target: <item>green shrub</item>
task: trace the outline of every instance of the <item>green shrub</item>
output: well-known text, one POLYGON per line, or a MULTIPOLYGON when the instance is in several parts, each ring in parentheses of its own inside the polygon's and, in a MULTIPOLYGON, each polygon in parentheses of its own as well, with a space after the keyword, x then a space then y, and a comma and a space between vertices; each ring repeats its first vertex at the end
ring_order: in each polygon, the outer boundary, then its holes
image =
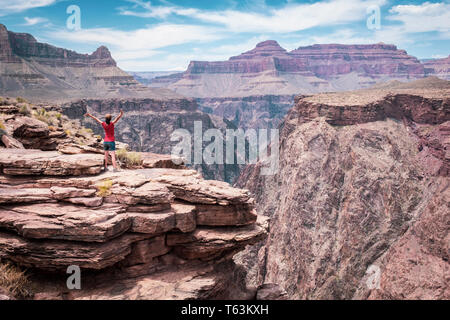
POLYGON ((28 103, 28 102, 25 98, 19 97, 17 97, 16 100, 18 103, 28 103))

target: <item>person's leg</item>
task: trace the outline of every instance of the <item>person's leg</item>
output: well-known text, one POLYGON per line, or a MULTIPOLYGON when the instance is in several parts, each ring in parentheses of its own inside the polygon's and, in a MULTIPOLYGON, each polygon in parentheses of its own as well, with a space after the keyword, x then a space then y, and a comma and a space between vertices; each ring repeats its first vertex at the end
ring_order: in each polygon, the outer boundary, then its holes
POLYGON ((116 159, 115 151, 111 151, 110 154, 111 152, 111 156, 113 167, 113 168, 117 170, 118 169, 116 159))
POLYGON ((109 151, 107 151, 105 150, 104 156, 105 154, 104 161, 104 165, 105 171, 107 170, 108 162, 109 155, 109 151))

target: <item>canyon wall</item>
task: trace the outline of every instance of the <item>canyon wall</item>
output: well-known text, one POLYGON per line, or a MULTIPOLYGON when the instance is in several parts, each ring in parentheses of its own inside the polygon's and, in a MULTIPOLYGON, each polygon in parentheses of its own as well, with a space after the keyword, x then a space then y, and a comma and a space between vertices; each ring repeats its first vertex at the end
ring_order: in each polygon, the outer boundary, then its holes
POLYGON ((270 176, 260 176, 261 164, 247 166, 236 185, 251 190, 260 213, 271 217, 270 234, 265 245, 249 250, 235 259, 249 269, 248 281, 254 285, 262 283, 279 283, 292 299, 448 299, 450 295, 448 284, 449 265, 448 246, 449 201, 450 94, 450 82, 431 78, 399 89, 392 87, 388 90, 365 90, 297 98, 294 106, 281 126, 280 141, 280 168, 277 174, 270 176))
POLYGON ((258 129, 259 128, 277 128, 285 115, 292 106, 294 102, 294 95, 263 95, 261 96, 237 97, 223 98, 219 97, 207 98, 197 98, 196 100, 199 106, 199 109, 206 113, 211 114, 226 119, 232 123, 237 127, 246 130, 250 128, 258 129))

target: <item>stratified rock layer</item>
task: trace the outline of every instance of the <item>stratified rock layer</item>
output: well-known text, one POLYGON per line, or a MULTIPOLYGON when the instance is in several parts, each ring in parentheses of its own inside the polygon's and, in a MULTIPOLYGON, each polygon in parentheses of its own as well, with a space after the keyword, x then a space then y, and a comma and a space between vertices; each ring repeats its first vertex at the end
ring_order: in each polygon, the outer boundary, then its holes
POLYGON ((124 299, 168 299, 228 297, 250 297, 254 294, 242 285, 228 287, 227 282, 243 276, 230 259, 237 252, 243 250, 248 245, 257 243, 266 236, 266 222, 259 222, 248 191, 234 188, 224 182, 204 180, 196 171, 184 169, 163 155, 158 161, 156 153, 151 155, 151 168, 99 173, 97 169, 102 164, 102 155, 80 154, 72 155, 31 149, 3 149, 0 156, 0 257, 29 268, 38 291, 34 298, 115 299, 119 296, 124 299), (67 296, 63 283, 46 277, 42 270, 63 274, 69 265, 76 265, 82 268, 87 286, 82 290, 67 296), (108 278, 108 284, 101 292, 93 283, 103 283, 104 276, 108 278), (155 293, 156 287, 162 286, 172 293, 155 293), (141 291, 142 280, 153 289, 141 291))

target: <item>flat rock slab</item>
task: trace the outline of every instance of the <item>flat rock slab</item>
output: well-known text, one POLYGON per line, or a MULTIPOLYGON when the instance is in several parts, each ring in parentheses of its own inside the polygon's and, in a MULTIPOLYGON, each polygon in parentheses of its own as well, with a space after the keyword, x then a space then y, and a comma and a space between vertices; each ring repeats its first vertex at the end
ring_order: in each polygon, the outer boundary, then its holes
POLYGON ((263 239, 267 233, 267 225, 266 220, 262 220, 257 223, 249 226, 229 228, 230 227, 222 227, 213 228, 199 227, 194 232, 185 234, 179 233, 168 234, 166 242, 168 246, 173 246, 176 254, 184 259, 195 259, 210 260, 225 254, 227 252, 231 252, 242 248, 249 244, 253 244, 263 239))
POLYGON ((246 204, 242 204, 218 205, 207 205, 202 204, 196 205, 197 215, 197 224, 205 226, 238 226, 247 225, 251 224, 255 222, 257 218, 256 210, 252 209, 253 208, 246 204))
POLYGON ((21 189, 17 188, 0 188, 0 204, 23 203, 50 201, 53 199, 53 193, 50 189, 42 188, 25 188, 21 189))
POLYGON ((169 189, 173 192, 176 198, 192 203, 211 204, 217 204, 226 205, 236 203, 245 203, 251 201, 248 191, 231 187, 228 183, 220 181, 210 180, 204 180, 196 171, 192 170, 157 169, 153 169, 154 180, 167 184, 169 189))
POLYGON ((104 242, 121 234, 129 229, 132 223, 131 219, 124 212, 123 208, 118 206, 93 209, 67 204, 51 203, 17 206, 6 206, 0 207, 0 227, 15 231, 22 236, 26 238, 43 239, 58 239, 75 241, 96 242, 104 242))
MULTIPOLYGON (((82 290, 74 290, 70 292, 67 298, 72 300, 180 300, 207 299, 214 298, 215 294, 224 290, 227 283, 225 280, 226 276, 213 271, 211 267, 206 266, 196 268, 189 268, 186 270, 179 269, 163 271, 157 274, 153 274, 130 279, 125 279, 111 282, 107 281, 96 287, 82 290)), ((54 297, 45 297, 48 299, 62 299, 56 293, 54 297)))
POLYGON ((131 243, 146 239, 146 235, 126 234, 105 243, 89 243, 68 241, 52 240, 32 240, 8 233, 0 232, 0 258, 11 260, 23 266, 49 270, 64 270, 71 265, 77 265, 81 268, 96 269, 103 269, 109 267, 122 260, 131 253, 131 243))
POLYGON ((196 226, 196 210, 195 206, 181 203, 172 203, 168 209, 158 212, 131 212, 135 208, 131 207, 127 210, 127 214, 132 220, 132 226, 130 230, 131 232, 144 233, 154 235, 156 235, 170 231, 175 230, 183 232, 191 232, 195 230, 196 226))
POLYGON ((142 162, 142 166, 145 168, 164 168, 183 169, 185 168, 184 164, 181 158, 176 157, 174 158, 170 155, 162 155, 149 152, 141 152, 142 162))
POLYGON ((29 149, 4 149, 0 154, 0 167, 3 174, 12 175, 37 175, 60 176, 94 175, 100 173, 103 162, 103 156, 98 154, 79 154, 71 155, 61 154, 55 151, 45 151, 29 149))

